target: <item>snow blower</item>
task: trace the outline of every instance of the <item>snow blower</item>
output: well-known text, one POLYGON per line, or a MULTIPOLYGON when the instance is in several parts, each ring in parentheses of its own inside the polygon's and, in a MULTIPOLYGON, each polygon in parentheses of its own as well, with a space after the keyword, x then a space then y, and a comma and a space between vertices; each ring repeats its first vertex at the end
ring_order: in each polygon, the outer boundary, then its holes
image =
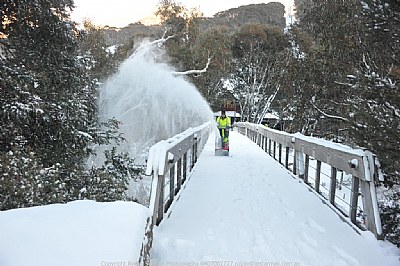
POLYGON ((228 128, 224 129, 219 129, 220 133, 221 134, 216 136, 215 145, 215 155, 218 156, 229 156, 229 133, 228 128))

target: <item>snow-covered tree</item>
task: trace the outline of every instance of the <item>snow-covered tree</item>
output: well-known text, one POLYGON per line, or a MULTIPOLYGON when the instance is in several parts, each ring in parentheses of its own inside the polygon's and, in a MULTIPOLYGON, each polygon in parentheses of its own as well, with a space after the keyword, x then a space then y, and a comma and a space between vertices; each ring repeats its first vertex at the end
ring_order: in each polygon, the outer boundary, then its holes
POLYGON ((120 54, 116 52, 118 47, 117 44, 111 52, 107 45, 106 38, 103 30, 88 19, 83 22, 84 29, 80 31, 79 42, 79 54, 82 56, 80 61, 84 63, 87 70, 89 74, 92 79, 96 79, 102 81, 106 79, 116 72, 117 67, 122 60, 126 59, 127 55, 123 58, 119 58, 120 54))
MULTIPOLYGON (((399 1, 379 0, 358 1, 354 0, 346 1, 338 0, 326 1, 305 0, 297 2, 299 23, 291 31, 294 57, 288 69, 289 73, 285 88, 293 101, 288 101, 287 115, 295 118, 292 129, 319 135, 370 149, 377 154, 381 161, 386 177, 386 184, 390 186, 399 182, 399 173, 397 165, 400 161, 400 157, 397 151, 400 145, 399 130, 400 122, 399 63, 399 1)), ((384 214, 384 224, 393 225, 398 218, 384 214)), ((393 211, 397 208, 394 204, 384 205, 393 211)), ((396 202, 395 191, 388 202, 396 202)), ((390 231, 384 231, 390 236, 390 231)))
POLYGON ((280 83, 286 62, 287 50, 289 43, 284 33, 280 28, 256 24, 250 24, 243 27, 239 32, 234 35, 233 40, 232 53, 233 51, 235 70, 230 78, 230 83, 233 84, 232 88, 232 92, 240 105, 242 118, 247 121, 259 123, 268 110, 273 100, 280 89, 280 83))
MULTIPOLYGON (((195 65, 192 59, 193 46, 199 33, 198 22, 203 13, 196 9, 189 10, 183 5, 174 0, 161 0, 158 5, 156 15, 160 17, 162 25, 166 28, 164 35, 172 37, 165 44, 168 56, 170 57, 171 63, 174 66, 179 70, 195 69, 195 68, 199 69, 198 65, 195 65)), ((201 65, 206 64, 203 61, 201 65)))
POLYGON ((117 124, 113 121, 100 125, 97 118, 97 92, 96 83, 81 60, 82 56, 77 53, 79 32, 68 16, 73 4, 73 0, 29 1, 13 1, 5 0, 0 3, 1 10, 0 67, 0 117, 2 126, 0 128, 0 156, 1 160, 0 195, 1 209, 37 205, 55 202, 62 202, 82 198, 82 190, 89 191, 85 197, 92 198, 122 199, 124 195, 112 189, 121 185, 128 176, 121 177, 106 165, 120 165, 120 155, 113 153, 109 154, 110 161, 94 175, 86 166, 87 158, 93 154, 95 145, 108 143, 113 140, 122 140, 117 131, 117 124), (96 189, 107 179, 115 181, 109 183, 109 188, 101 196, 96 189), (101 177, 96 174, 100 171, 104 172, 101 177), (81 180, 91 180, 86 183, 81 180))
POLYGON ((226 99, 233 98, 223 87, 223 83, 221 77, 226 77, 231 72, 233 64, 232 63, 231 36, 226 27, 220 27, 218 28, 212 28, 205 31, 201 32, 197 38, 193 48, 193 61, 200 66, 210 58, 211 60, 207 72, 192 78, 192 81, 200 91, 213 109, 219 109, 222 105, 223 100, 226 99))

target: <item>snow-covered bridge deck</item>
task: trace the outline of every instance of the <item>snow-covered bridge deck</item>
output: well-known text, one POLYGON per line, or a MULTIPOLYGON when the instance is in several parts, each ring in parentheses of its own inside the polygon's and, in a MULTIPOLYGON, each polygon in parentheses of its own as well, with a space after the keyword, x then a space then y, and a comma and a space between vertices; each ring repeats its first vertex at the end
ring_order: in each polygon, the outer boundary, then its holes
POLYGON ((398 265, 399 261, 392 249, 393 247, 382 241, 377 241, 371 232, 358 233, 329 208, 301 181, 296 178, 249 139, 236 132, 231 132, 231 157, 214 157, 214 138, 211 136, 195 167, 191 177, 171 208, 169 218, 165 217, 159 226, 155 227, 152 257, 152 262, 170 262, 172 266, 182 262, 191 262, 185 265, 344 265, 398 265))

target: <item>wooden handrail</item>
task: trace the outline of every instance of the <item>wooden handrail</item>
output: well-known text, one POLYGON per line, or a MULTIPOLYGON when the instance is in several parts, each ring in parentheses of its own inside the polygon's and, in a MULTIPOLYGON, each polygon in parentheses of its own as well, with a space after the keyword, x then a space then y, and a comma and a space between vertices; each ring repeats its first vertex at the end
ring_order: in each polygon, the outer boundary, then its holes
POLYGON ((383 176, 380 170, 378 158, 368 150, 360 148, 356 149, 347 146, 316 138, 305 136, 299 133, 291 134, 265 127, 263 125, 242 122, 234 124, 241 134, 245 135, 261 147, 261 148, 276 160, 276 148, 278 145, 278 162, 289 170, 289 150, 294 149, 294 155, 292 173, 302 178, 306 184, 310 185, 308 179, 309 161, 311 157, 317 160, 315 183, 314 187, 310 186, 320 195, 321 162, 325 163, 331 166, 331 183, 328 189, 329 193, 328 199, 331 205, 348 217, 350 217, 350 222, 360 228, 364 229, 357 221, 356 217, 357 215, 358 199, 360 190, 362 195, 365 218, 365 228, 373 233, 379 239, 383 238, 381 222, 378 208, 375 181, 383 181, 383 176), (343 171, 352 175, 350 207, 349 213, 344 213, 335 203, 337 170, 343 171), (286 147, 286 158, 282 162, 282 149, 286 147))
POLYGON ((196 128, 191 128, 182 133, 175 136, 167 140, 161 141, 151 147, 149 151, 149 155, 147 163, 146 175, 153 175, 152 188, 150 198, 150 204, 149 208, 153 211, 153 224, 158 225, 161 221, 173 202, 175 196, 181 189, 189 174, 192 170, 211 132, 212 122, 210 121, 196 128), (168 193, 165 193, 166 189, 166 182, 167 178, 169 183, 168 193))

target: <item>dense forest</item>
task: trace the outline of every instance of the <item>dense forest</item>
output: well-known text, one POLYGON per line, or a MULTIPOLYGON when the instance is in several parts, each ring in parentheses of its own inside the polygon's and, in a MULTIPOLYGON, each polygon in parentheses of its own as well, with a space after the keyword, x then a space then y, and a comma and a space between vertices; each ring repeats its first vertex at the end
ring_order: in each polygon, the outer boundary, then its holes
POLYGON ((99 84, 116 72, 120 63, 132 54, 136 45, 144 38, 156 39, 162 36, 174 36, 164 43, 169 62, 176 70, 203 69, 209 60, 207 72, 186 77, 196 86, 213 109, 218 110, 225 99, 238 102, 242 116, 247 121, 258 123, 265 113, 273 111, 284 121, 291 121, 284 129, 290 132, 300 132, 356 147, 365 147, 378 155, 385 175, 385 181, 380 190, 380 206, 386 238, 400 246, 400 153, 400 0, 329 0, 296 0, 296 22, 285 29, 284 22, 284 6, 278 3, 246 6, 218 13, 212 18, 204 18, 200 10, 190 10, 172 0, 161 0, 156 11, 162 24, 149 27, 136 23, 117 31, 109 27, 101 28, 86 20, 81 30, 69 17, 74 0, 20 1, 5 0, 0 3, 1 16, 0 41, 0 120, 0 156, 1 160, 0 195, 0 210, 82 199, 104 200, 129 199, 125 193, 129 179, 139 179, 141 168, 126 154, 111 148, 104 151, 104 165, 88 167, 88 161, 96 152, 95 146, 123 142, 124 138, 118 131, 119 122, 114 119, 101 124, 98 119, 98 104, 99 84), (117 49, 111 54, 107 48, 112 45, 117 49))

